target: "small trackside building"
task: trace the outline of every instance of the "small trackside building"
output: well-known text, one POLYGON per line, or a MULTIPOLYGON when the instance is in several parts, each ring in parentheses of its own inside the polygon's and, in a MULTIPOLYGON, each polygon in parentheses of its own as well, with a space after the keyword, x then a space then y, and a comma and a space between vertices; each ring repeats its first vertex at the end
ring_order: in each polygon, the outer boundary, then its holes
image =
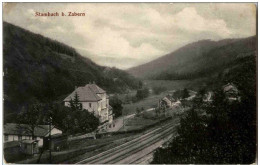
MULTIPOLYGON (((38 125, 34 130, 34 139, 33 138, 30 131, 30 126, 26 124, 7 123, 7 124, 4 125, 4 142, 17 141, 30 140, 38 140, 38 144, 40 148, 41 147, 43 146, 43 138, 49 136, 49 125, 38 125)), ((62 131, 58 129, 54 126, 52 126, 51 129, 51 135, 60 134, 62 134, 62 131)))

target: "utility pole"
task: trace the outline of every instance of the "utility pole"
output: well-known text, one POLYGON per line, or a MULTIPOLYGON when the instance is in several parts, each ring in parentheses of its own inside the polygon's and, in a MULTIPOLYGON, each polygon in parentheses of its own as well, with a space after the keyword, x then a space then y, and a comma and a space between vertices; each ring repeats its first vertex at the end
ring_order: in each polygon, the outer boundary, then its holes
POLYGON ((123 129, 125 132, 124 121, 124 115, 123 118, 123 129))
POLYGON ((51 148, 51 133, 52 121, 52 117, 50 117, 49 122, 49 162, 51 165, 52 161, 51 148))

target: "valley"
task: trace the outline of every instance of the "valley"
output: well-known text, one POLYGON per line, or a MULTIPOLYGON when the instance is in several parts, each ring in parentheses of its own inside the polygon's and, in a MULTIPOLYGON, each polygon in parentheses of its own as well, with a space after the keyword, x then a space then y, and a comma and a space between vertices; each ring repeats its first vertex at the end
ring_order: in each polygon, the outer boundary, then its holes
POLYGON ((80 54, 70 46, 11 24, 4 21, 3 27, 4 34, 4 100, 5 158, 10 163, 47 163, 102 164, 163 163, 207 163, 213 160, 219 163, 224 163, 215 158, 220 155, 227 162, 236 163, 249 161, 242 159, 241 153, 236 153, 237 149, 253 151, 245 153, 251 159, 255 144, 256 108, 256 67, 257 56, 256 35, 247 38, 227 39, 217 41, 207 40, 200 40, 186 45, 173 52, 162 56, 150 62, 125 70, 99 65, 87 57, 80 54), (21 146, 35 144, 35 151, 29 156, 23 153, 21 146), (237 159, 230 158, 226 153, 226 146, 234 154, 237 159), (46 133, 42 135, 36 132, 44 125, 46 133), (30 125, 29 130, 23 132, 21 125, 30 125), (52 134, 51 128, 55 130, 58 134, 52 134), (21 127, 9 128, 15 124, 21 127), (219 142, 219 136, 225 143, 219 142), (13 146, 18 153, 13 153, 13 146), (37 147, 40 140, 41 146, 37 147))

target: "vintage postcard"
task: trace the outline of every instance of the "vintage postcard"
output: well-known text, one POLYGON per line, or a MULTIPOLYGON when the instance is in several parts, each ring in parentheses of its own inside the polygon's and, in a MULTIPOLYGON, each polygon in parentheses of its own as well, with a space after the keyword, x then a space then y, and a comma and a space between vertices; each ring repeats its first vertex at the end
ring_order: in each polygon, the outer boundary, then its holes
POLYGON ((13 3, 7 2, 2 4, 3 8, 3 124, 3 163, 26 164, 248 164, 257 163, 257 54, 257 3, 251 3, 13 3))

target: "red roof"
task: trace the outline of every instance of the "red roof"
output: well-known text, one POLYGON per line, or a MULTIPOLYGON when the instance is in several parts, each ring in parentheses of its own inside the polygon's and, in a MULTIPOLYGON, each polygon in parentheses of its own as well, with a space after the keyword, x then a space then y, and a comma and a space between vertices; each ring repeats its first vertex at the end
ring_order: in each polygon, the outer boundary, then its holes
POLYGON ((95 102, 101 100, 101 98, 96 94, 99 94, 106 93, 106 92, 95 84, 87 84, 87 85, 83 87, 79 87, 75 90, 68 96, 63 100, 67 102, 74 99, 76 92, 79 97, 79 101, 83 102, 86 101, 95 102))

